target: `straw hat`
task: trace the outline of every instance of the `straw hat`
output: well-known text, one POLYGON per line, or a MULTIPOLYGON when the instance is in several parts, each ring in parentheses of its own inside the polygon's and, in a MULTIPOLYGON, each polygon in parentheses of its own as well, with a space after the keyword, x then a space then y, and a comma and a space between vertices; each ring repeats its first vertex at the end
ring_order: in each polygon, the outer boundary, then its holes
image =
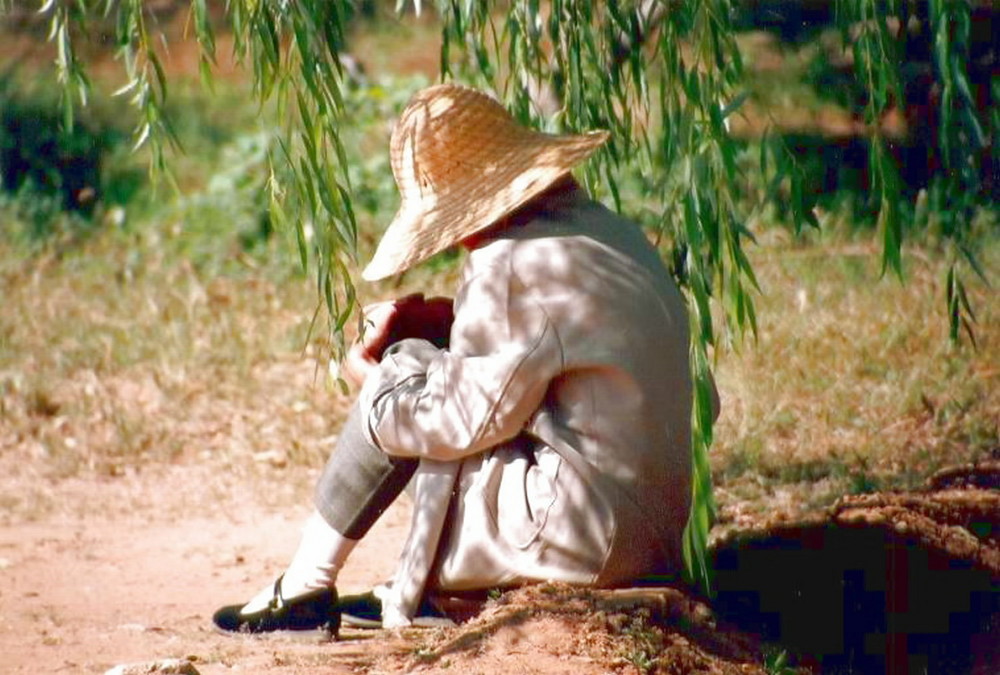
POLYGON ((376 280, 397 274, 484 229, 544 190, 603 145, 609 134, 603 130, 580 135, 555 135, 542 133, 521 126, 498 102, 475 89, 444 83, 418 92, 403 112, 392 133, 390 151, 392 169, 402 202, 363 275, 366 280, 376 280))

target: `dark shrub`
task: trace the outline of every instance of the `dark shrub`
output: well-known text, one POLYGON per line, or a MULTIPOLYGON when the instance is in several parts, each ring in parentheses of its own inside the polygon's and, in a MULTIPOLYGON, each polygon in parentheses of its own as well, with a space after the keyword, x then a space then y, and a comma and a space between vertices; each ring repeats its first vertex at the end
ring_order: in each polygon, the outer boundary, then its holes
POLYGON ((101 195, 101 157, 106 148, 106 139, 82 119, 70 130, 62 130, 57 106, 39 98, 24 95, 9 79, 0 80, 0 187, 9 192, 19 192, 27 185, 45 196, 57 196, 65 209, 89 216, 101 195))

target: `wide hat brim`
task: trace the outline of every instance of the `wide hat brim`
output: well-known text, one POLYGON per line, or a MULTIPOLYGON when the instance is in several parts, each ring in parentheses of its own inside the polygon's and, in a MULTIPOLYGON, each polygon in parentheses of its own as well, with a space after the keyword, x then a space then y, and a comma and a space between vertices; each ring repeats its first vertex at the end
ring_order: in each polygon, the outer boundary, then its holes
POLYGON ((363 278, 372 281, 398 274, 485 229, 536 196, 594 153, 609 137, 605 131, 568 135, 545 134, 519 125, 501 105, 480 91, 447 83, 420 91, 411 101, 395 126, 390 144, 390 155, 394 176, 401 195, 401 205, 384 234, 370 263, 363 272, 363 278))

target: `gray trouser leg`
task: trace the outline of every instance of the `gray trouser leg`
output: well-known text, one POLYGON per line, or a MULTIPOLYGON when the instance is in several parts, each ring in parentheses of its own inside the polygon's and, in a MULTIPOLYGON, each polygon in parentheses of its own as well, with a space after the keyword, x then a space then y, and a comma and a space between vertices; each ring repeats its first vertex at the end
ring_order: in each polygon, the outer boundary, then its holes
POLYGON ((318 511, 335 530, 350 539, 361 539, 405 487, 419 464, 418 459, 398 458, 386 454, 367 440, 362 430, 363 418, 356 404, 342 429, 334 450, 326 464, 316 487, 315 504, 318 511))

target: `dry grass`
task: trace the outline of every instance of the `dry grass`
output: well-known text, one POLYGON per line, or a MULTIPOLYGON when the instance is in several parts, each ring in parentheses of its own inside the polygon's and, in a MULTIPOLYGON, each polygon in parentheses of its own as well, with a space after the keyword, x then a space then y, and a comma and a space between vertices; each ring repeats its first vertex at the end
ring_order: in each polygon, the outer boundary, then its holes
MULTIPOLYGON (((881 278, 873 245, 795 248, 781 245, 757 250, 754 262, 764 293, 758 307, 761 319, 758 343, 722 357, 717 371, 724 404, 712 463, 724 522, 746 523, 765 511, 790 513, 827 504, 842 494, 916 485, 941 466, 979 459, 999 453, 998 426, 1000 419, 1000 364, 997 360, 1000 311, 994 292, 976 279, 970 288, 978 314, 978 349, 949 344, 944 310, 944 261, 918 250, 910 251, 904 285, 890 277, 881 278)), ((995 280, 1000 251, 995 241, 985 252, 986 268, 995 280)))
POLYGON ((169 264, 149 258, 129 271, 131 258, 151 253, 103 240, 59 260, 47 257, 16 261, 14 251, 2 251, 0 273, 0 454, 7 480, 21 488, 4 492, 7 507, 37 502, 23 488, 81 474, 116 475, 156 462, 215 461, 225 465, 253 464, 253 456, 275 462, 316 462, 345 402, 327 391, 322 372, 315 378, 316 343, 306 346, 306 330, 314 299, 308 281, 291 279, 279 285, 257 274, 209 278, 181 260, 169 264))
MULTIPOLYGON (((0 476, 0 509, 8 519, 39 518, 58 506, 54 487, 71 478, 114 478, 164 464, 198 463, 241 475, 282 472, 283 493, 306 500, 316 470, 323 464, 351 402, 329 378, 323 314, 310 334, 310 324, 318 302, 313 278, 296 273, 296 265, 280 236, 254 258, 222 241, 204 266, 191 262, 190 249, 212 244, 180 240, 212 235, 152 220, 134 224, 134 236, 108 231, 72 249, 30 256, 21 249, 0 242, 0 476)), ((434 277, 423 269, 396 283, 360 288, 362 304, 418 289, 441 295, 454 284, 453 264, 434 277)))
MULTIPOLYGON (((320 331, 306 339, 315 300, 313 281, 270 266, 199 270, 182 258, 164 257, 161 240, 126 242, 110 234, 60 258, 53 255, 18 260, 16 250, 0 251, 0 461, 13 489, 3 491, 7 513, 27 517, 43 507, 23 486, 88 475, 115 476, 156 463, 210 462, 232 472, 320 466, 351 400, 329 384, 321 358, 325 351, 320 331)), ((970 289, 979 315, 978 350, 948 344, 942 298, 943 261, 919 250, 910 252, 906 284, 880 277, 871 245, 797 246, 778 242, 756 248, 754 263, 765 294, 759 299, 759 342, 720 356, 717 370, 724 406, 712 460, 723 523, 745 523, 765 512, 795 512, 828 504, 841 494, 915 485, 941 466, 997 454, 1000 405, 997 333, 1000 309, 991 290, 975 281, 970 289)), ((418 290, 444 295, 454 283, 454 265, 414 271, 400 282, 362 287, 364 302, 418 290)), ((985 266, 997 277, 1000 245, 986 247, 985 266)))

